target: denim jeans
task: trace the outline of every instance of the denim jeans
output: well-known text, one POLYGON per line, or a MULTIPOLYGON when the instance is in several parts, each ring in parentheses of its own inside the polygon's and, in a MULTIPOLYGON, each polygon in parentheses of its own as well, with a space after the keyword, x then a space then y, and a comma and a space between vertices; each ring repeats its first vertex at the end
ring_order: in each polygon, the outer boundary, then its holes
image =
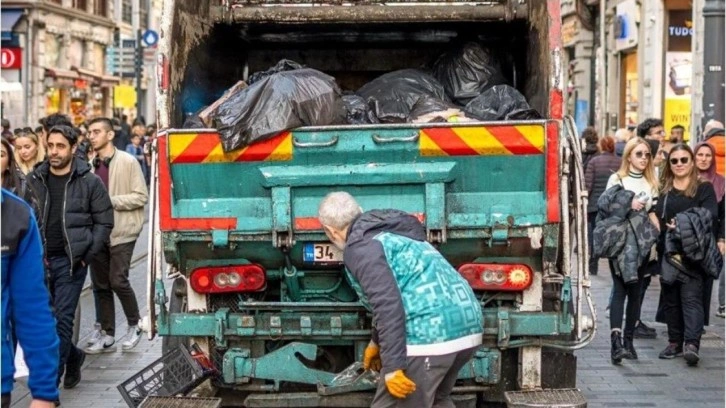
POLYGON ((87 268, 77 265, 71 273, 70 259, 66 256, 48 258, 49 287, 56 324, 57 333, 60 340, 59 379, 67 362, 75 363, 82 353, 72 342, 75 311, 77 307, 87 273, 87 268))

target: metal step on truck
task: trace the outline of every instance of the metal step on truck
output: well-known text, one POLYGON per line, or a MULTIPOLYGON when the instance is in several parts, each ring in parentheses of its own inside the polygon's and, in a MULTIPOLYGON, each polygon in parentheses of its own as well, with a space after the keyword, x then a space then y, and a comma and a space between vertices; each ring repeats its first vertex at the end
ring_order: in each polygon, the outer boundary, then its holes
POLYGON ((157 118, 160 132, 154 146, 152 195, 147 327, 150 338, 161 334, 165 354, 184 344, 207 356, 216 374, 199 388, 249 407, 370 407, 376 380, 375 374, 355 371, 370 338, 371 316, 345 278, 340 253, 329 243, 317 219, 317 205, 328 192, 344 190, 356 197, 364 209, 393 208, 416 214, 425 226, 428 239, 469 282, 484 309, 484 341, 473 359, 461 370, 455 391, 458 406, 584 406, 584 398, 575 388, 576 360, 573 351, 588 344, 595 334, 593 307, 588 293, 585 202, 578 143, 571 120, 564 118, 559 5, 558 0, 431 1, 181 0, 164 0, 158 61, 157 118), (353 90, 387 72, 424 65, 462 39, 474 40, 512 56, 503 69, 506 77, 545 118, 540 120, 452 123, 344 125, 297 128, 241 149, 225 153, 216 129, 183 129, 191 100, 212 89, 224 89, 286 58, 334 76, 343 90, 353 90))

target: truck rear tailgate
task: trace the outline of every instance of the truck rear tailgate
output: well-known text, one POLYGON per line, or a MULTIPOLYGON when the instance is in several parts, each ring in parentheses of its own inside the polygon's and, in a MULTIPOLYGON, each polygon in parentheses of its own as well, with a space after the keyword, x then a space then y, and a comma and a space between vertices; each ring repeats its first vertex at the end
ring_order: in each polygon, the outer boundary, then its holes
POLYGON ((160 193, 161 205, 161 230, 228 230, 245 235, 312 232, 321 230, 316 216, 318 203, 329 191, 344 190, 354 195, 365 209, 382 208, 397 208, 420 216, 429 231, 451 237, 471 237, 488 228, 505 223, 510 227, 538 225, 558 221, 557 171, 558 161, 558 128, 556 122, 531 121, 525 122, 469 123, 465 124, 383 125, 307 128, 284 133, 266 141, 224 154, 217 134, 212 130, 169 130, 160 138, 159 149, 167 158, 160 165, 160 193))

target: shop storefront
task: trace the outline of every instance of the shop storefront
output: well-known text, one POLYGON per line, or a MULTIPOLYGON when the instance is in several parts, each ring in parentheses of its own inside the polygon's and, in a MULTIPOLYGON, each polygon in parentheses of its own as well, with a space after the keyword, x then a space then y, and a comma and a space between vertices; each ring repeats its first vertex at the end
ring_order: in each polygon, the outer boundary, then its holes
POLYGON ((691 86, 693 62, 691 48, 693 29, 692 11, 688 9, 679 9, 677 4, 670 5, 677 8, 668 8, 666 16, 666 45, 664 71, 664 97, 663 114, 664 126, 667 133, 673 126, 680 125, 685 127, 684 141, 690 140, 691 102, 691 86))
POLYGON ((639 7, 635 0, 626 0, 616 5, 616 14, 613 25, 615 42, 615 47, 617 54, 616 66, 618 67, 618 92, 617 97, 619 109, 617 123, 618 127, 636 127, 639 121, 638 113, 640 105, 639 93, 638 34, 638 26, 636 18, 640 13, 639 7))
POLYGON ((45 89, 46 103, 45 115, 59 112, 68 113, 75 124, 80 124, 91 118, 101 116, 109 116, 112 109, 112 88, 119 83, 120 79, 80 68, 74 67, 74 70, 46 69, 45 89))

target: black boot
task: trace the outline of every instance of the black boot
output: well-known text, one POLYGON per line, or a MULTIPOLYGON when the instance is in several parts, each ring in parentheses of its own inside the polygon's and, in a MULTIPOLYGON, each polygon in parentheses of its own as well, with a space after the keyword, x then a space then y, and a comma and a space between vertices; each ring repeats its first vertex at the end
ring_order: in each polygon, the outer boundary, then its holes
POLYGON ((620 364, 622 359, 629 355, 629 354, 624 348, 622 343, 621 334, 619 331, 612 331, 611 334, 611 359, 613 364, 620 364))
POLYGON ((632 334, 630 335, 625 335, 623 338, 623 345, 624 349, 628 352, 628 355, 623 357, 623 358, 633 360, 637 360, 638 356, 633 344, 633 338, 632 334))

